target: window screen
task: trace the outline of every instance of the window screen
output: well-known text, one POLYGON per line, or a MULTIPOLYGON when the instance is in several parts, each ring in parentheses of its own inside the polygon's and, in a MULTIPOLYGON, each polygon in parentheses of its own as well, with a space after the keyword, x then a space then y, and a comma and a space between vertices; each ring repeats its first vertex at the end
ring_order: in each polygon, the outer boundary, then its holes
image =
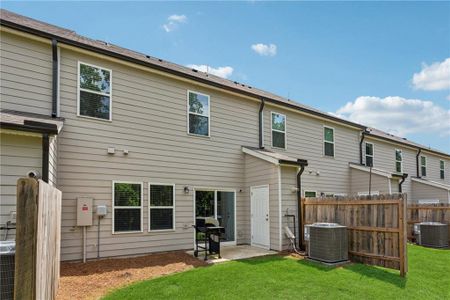
POLYGON ((324 155, 327 156, 334 157, 335 153, 334 152, 334 128, 324 127, 324 155))
POLYGON ((142 183, 131 183, 115 182, 114 185, 113 205, 114 215, 114 232, 125 232, 142 231, 142 183))
POLYGON ((150 184, 149 189, 150 196, 149 203, 149 230, 153 231, 156 230, 167 230, 174 229, 174 185, 168 185, 150 184))
POLYGON ((208 95, 204 95, 199 93, 191 92, 191 90, 188 94, 188 129, 190 134, 205 136, 209 136, 209 128, 210 106, 210 100, 208 95))
POLYGON ((442 160, 440 160, 440 179, 445 179, 445 162, 442 160))
POLYGON ((111 71, 85 64, 79 63, 79 105, 78 107, 80 116, 84 116, 101 119, 110 120, 111 118, 111 71))
POLYGON ((402 155, 402 151, 400 150, 396 150, 395 152, 396 168, 396 172, 401 173, 403 171, 402 168, 402 159, 403 161, 402 155))
POLYGON ((272 113, 271 130, 272 128, 272 146, 277 148, 281 148, 285 149, 286 147, 286 116, 281 114, 276 113, 272 113))
POLYGON ((366 155, 365 154, 366 161, 366 166, 373 167, 374 151, 374 147, 372 143, 366 143, 366 151, 365 149, 366 155))

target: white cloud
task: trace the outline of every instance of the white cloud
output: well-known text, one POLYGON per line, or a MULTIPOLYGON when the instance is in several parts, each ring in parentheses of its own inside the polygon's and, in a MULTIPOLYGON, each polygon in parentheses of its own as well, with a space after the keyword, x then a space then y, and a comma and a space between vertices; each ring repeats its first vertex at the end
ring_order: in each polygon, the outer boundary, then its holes
POLYGON ((163 29, 167 32, 170 32, 178 28, 179 24, 188 22, 187 21, 187 17, 184 15, 176 15, 176 14, 169 16, 167 19, 168 22, 162 25, 163 29))
POLYGON ((413 76, 412 82, 415 89, 428 90, 432 91, 450 89, 450 57, 441 62, 436 62, 430 65, 423 64, 422 69, 419 73, 415 73, 413 76))
POLYGON ((188 67, 199 71, 212 74, 223 78, 227 78, 232 75, 232 74, 234 70, 232 67, 228 66, 214 68, 206 65, 200 65, 190 64, 186 66, 188 67))
POLYGON ((275 56, 277 52, 277 47, 275 44, 271 44, 267 45, 268 44, 257 43, 259 44, 255 44, 251 45, 251 49, 260 55, 265 56, 275 56))
POLYGON ((383 98, 366 96, 362 96, 357 98, 354 102, 349 102, 332 114, 361 124, 383 130, 395 135, 404 136, 415 133, 436 133, 442 136, 446 136, 450 135, 450 111, 434 104, 433 102, 416 99, 407 99, 400 97, 389 97, 383 98))

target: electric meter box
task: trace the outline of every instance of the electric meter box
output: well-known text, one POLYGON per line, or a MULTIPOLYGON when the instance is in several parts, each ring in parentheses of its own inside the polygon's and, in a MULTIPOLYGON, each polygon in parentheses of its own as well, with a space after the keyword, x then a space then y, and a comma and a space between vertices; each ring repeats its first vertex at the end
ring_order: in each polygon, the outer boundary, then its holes
POLYGON ((99 217, 103 217, 107 215, 107 206, 105 205, 97 205, 96 213, 99 217))
POLYGON ((81 198, 77 198, 77 226, 92 226, 93 220, 93 198, 85 197, 79 197, 81 198))

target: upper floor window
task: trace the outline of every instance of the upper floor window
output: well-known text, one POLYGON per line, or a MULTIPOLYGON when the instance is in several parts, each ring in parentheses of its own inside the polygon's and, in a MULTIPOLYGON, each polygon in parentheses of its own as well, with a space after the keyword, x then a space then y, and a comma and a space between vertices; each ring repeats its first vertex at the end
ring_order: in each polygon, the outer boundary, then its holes
POLYGON ((78 83, 78 115, 93 118, 107 120, 111 120, 111 70, 79 62, 78 67, 79 72, 78 83))
POLYGON ((397 173, 401 173, 403 172, 403 168, 402 164, 403 160, 402 150, 396 149, 395 152, 395 163, 396 171, 397 173))
POLYGON ((330 127, 324 127, 324 134, 323 138, 324 144, 324 155, 327 156, 334 157, 335 153, 334 144, 334 129, 330 127))
POLYGON ((210 96, 196 92, 188 91, 188 133, 201 136, 210 136, 210 129, 209 131, 210 123, 210 96))
POLYGON ((427 163, 426 159, 427 160, 425 156, 421 156, 420 159, 421 172, 421 176, 427 177, 425 176, 427 176, 426 172, 427 174, 427 163))
POLYGON ((126 182, 113 182, 113 232, 137 232, 142 231, 142 212, 143 204, 142 200, 143 188, 142 183, 126 182))
POLYGON ((174 229, 175 207, 175 185, 152 184, 152 182, 149 186, 149 231, 162 230, 170 230, 174 229))
POLYGON ((440 179, 445 179, 445 162, 442 160, 440 160, 440 179))
POLYGON ((272 147, 280 148, 285 149, 286 147, 286 116, 278 113, 272 112, 271 115, 271 119, 272 141, 272 147))
POLYGON ((366 166, 373 167, 374 155, 374 147, 373 143, 367 143, 366 141, 365 154, 365 160, 366 166))

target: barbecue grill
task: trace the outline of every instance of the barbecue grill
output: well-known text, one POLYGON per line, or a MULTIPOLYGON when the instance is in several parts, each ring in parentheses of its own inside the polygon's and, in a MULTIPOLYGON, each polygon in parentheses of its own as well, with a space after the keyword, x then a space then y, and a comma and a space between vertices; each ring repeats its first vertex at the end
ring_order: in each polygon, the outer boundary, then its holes
POLYGON ((198 257, 199 252, 204 252, 205 254, 204 260, 206 261, 208 258, 208 254, 218 254, 218 257, 221 258, 220 251, 220 238, 221 234, 225 232, 224 227, 220 226, 218 220, 208 217, 200 217, 196 219, 196 224, 192 226, 195 228, 195 242, 196 248, 194 251, 194 256, 198 257), (202 242, 204 242, 204 246, 201 245, 202 242))

